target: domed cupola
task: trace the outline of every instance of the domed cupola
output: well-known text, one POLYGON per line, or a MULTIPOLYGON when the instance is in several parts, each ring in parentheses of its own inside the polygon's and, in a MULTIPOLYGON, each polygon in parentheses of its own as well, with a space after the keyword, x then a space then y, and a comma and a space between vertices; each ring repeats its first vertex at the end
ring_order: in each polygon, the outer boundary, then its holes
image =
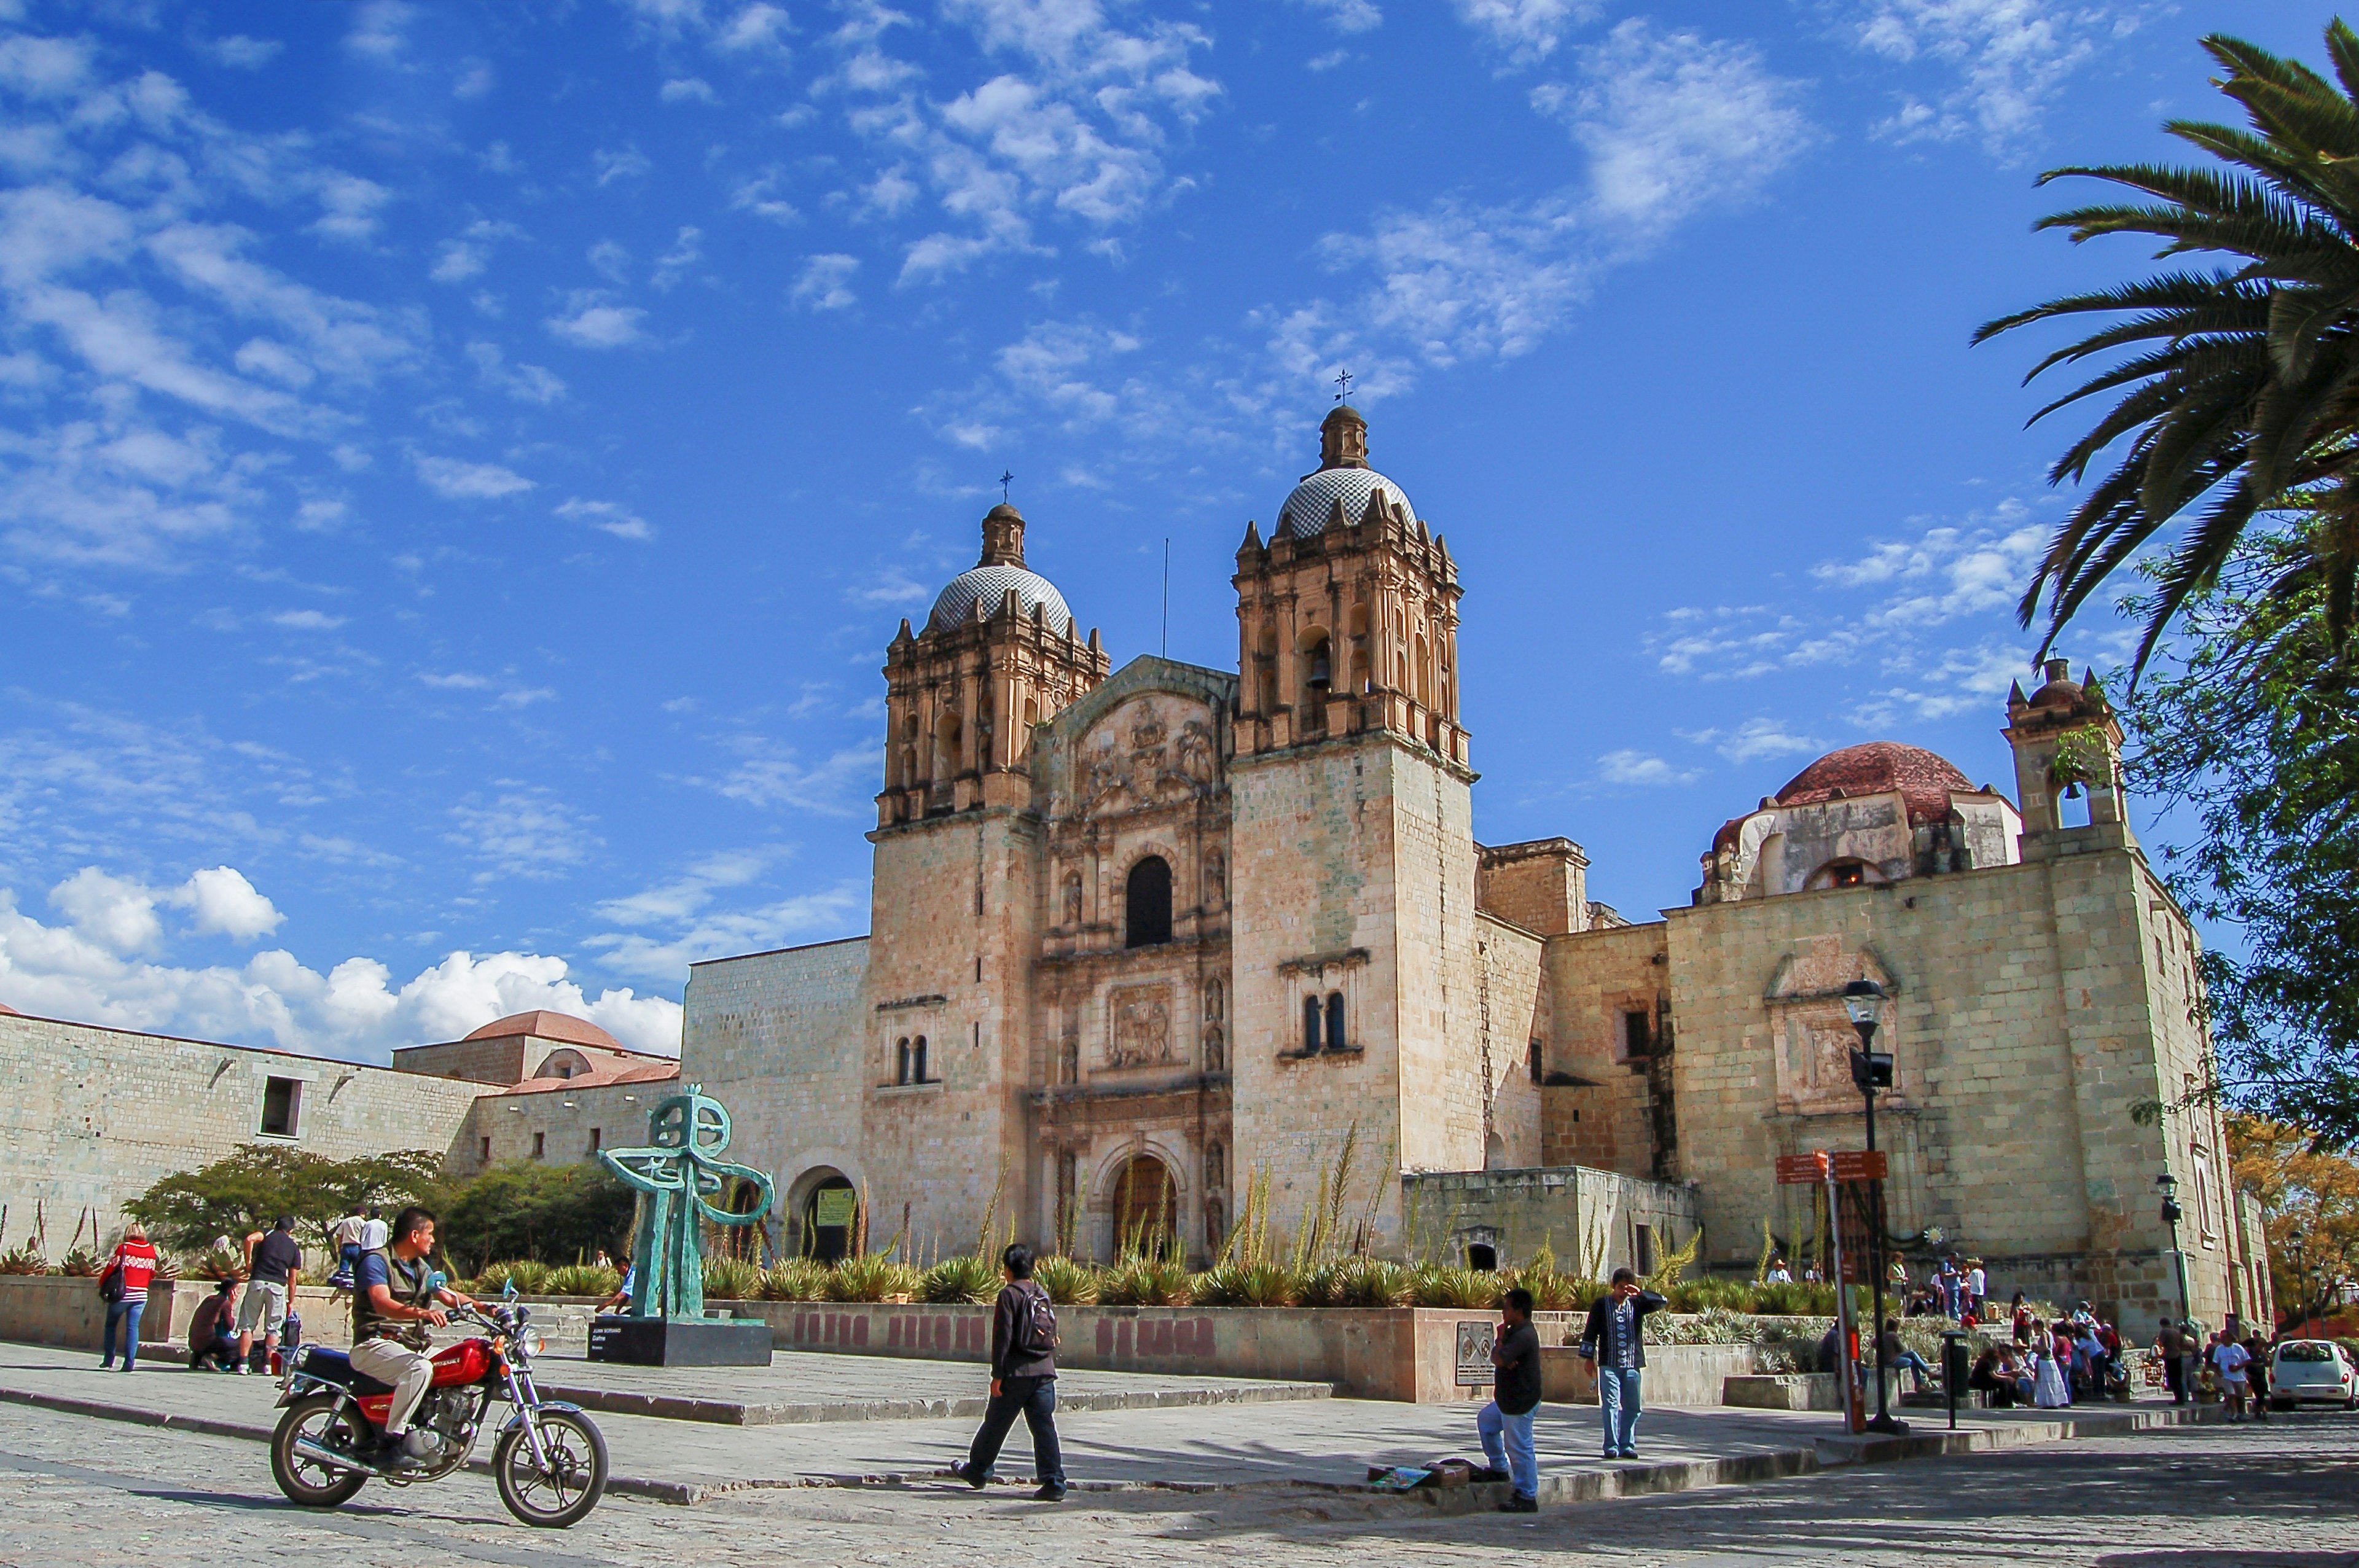
POLYGON ((1370 468, 1367 461, 1367 425, 1362 415, 1347 405, 1340 405, 1328 415, 1321 427, 1322 460, 1319 470, 1302 479, 1283 504, 1272 537, 1307 538, 1322 533, 1335 520, 1339 503, 1347 524, 1357 524, 1365 514, 1373 498, 1382 494, 1388 508, 1413 519, 1415 510, 1404 492, 1386 477, 1370 468))
POLYGON ((1003 503, 989 513, 984 522, 984 548, 978 565, 952 579, 937 598, 925 628, 929 633, 953 629, 974 616, 979 605, 986 616, 999 611, 1009 590, 1016 592, 1021 615, 1027 620, 1038 610, 1049 632, 1063 636, 1074 619, 1055 585, 1025 568, 1023 549, 1025 520, 1013 505, 1003 503))

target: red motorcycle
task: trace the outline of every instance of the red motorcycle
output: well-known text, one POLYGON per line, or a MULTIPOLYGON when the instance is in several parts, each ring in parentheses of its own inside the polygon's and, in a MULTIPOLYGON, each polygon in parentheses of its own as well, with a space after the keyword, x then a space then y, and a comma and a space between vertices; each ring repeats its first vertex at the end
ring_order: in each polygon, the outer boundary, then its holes
POLYGON ((581 1408, 541 1399, 531 1377, 530 1361, 546 1348, 542 1336, 527 1327, 528 1310, 520 1306, 451 1310, 451 1321, 471 1323, 487 1331, 435 1351, 433 1380, 412 1416, 403 1446, 424 1467, 396 1471, 370 1462, 389 1411, 392 1387, 355 1371, 344 1351, 308 1344, 285 1372, 278 1407, 285 1410, 271 1441, 272 1472, 282 1493, 299 1505, 326 1508, 347 1502, 373 1477, 398 1487, 441 1479, 465 1465, 494 1397, 505 1397, 516 1409, 501 1427, 492 1455, 492 1473, 504 1505, 521 1521, 536 1527, 570 1528, 594 1509, 607 1484, 609 1461, 603 1436, 581 1408))

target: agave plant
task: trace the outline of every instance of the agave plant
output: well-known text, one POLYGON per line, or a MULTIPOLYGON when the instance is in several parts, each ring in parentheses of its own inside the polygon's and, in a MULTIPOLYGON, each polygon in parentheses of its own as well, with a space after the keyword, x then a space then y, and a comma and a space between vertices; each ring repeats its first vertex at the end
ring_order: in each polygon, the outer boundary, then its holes
POLYGON ((1094 1266, 1060 1254, 1053 1254, 1037 1260, 1033 1278, 1054 1303, 1061 1305, 1095 1303, 1099 1300, 1100 1272, 1094 1266))
POLYGON ((1149 1254, 1130 1257, 1105 1271, 1099 1282, 1099 1300, 1107 1305, 1188 1305, 1190 1301, 1190 1276, 1183 1263, 1149 1254))
POLYGON ((1357 1308, 1387 1308, 1410 1304, 1413 1287, 1413 1271, 1400 1263, 1367 1257, 1357 1257, 1343 1260, 1337 1286, 1335 1306, 1357 1308))
POLYGON ((917 1297, 926 1303, 942 1304, 979 1304, 993 1302, 1001 1284, 999 1271, 985 1258, 970 1252, 947 1259, 923 1272, 917 1297))
POLYGON ((829 1272, 822 1285, 822 1299, 842 1303, 907 1302, 913 1299, 922 1281, 918 1270, 884 1253, 869 1253, 840 1260, 829 1272))
POLYGON ((1535 1311, 1563 1312, 1584 1306, 1597 1294, 1589 1281, 1582 1281, 1550 1267, 1544 1261, 1538 1260, 1503 1275, 1500 1282, 1522 1288, 1530 1292, 1535 1311))
POLYGON ((1507 1285, 1497 1273, 1468 1267, 1428 1264, 1414 1271, 1411 1293, 1415 1304, 1421 1307, 1487 1310, 1495 1306, 1507 1285))
POLYGON ((608 1297, 620 1288, 621 1274, 612 1267, 594 1264, 578 1264, 557 1267, 552 1271, 546 1286, 549 1293, 565 1296, 608 1297))
POLYGON ((775 1301, 810 1302, 821 1300, 829 1271, 826 1265, 812 1259, 799 1257, 783 1261, 766 1271, 762 1278, 759 1293, 762 1299, 775 1301))
POLYGON ((243 1279, 245 1271, 238 1259, 227 1249, 214 1248, 199 1254, 188 1264, 186 1271, 192 1279, 214 1281, 243 1279))
POLYGON ((709 1299, 734 1301, 758 1298, 765 1272, 756 1261, 723 1255, 708 1255, 703 1260, 702 1293, 709 1299))
POLYGON ((0 1275, 30 1276, 49 1273, 49 1263, 34 1244, 27 1242, 0 1255, 0 1275))
POLYGON ((1290 1268, 1272 1260, 1257 1264, 1226 1261, 1193 1277, 1190 1283, 1190 1301, 1195 1305, 1276 1307, 1298 1304, 1302 1283, 1290 1268))
POLYGON ((551 1266, 533 1260, 515 1260, 488 1264, 477 1276, 478 1287, 488 1293, 501 1294, 512 1285, 517 1294, 539 1294, 548 1292, 555 1271, 551 1266))
POLYGON ((85 1247, 76 1247, 70 1250, 57 1267, 56 1272, 62 1276, 89 1278, 97 1276, 104 1267, 104 1260, 93 1250, 85 1247))

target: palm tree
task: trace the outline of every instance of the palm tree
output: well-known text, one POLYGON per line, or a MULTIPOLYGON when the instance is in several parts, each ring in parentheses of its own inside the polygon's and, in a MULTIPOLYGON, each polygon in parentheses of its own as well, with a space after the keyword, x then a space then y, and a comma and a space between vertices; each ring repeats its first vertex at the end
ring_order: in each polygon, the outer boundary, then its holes
POLYGON ((2239 39, 2214 34, 2201 44, 2226 72, 2214 85, 2244 107, 2254 129, 2173 120, 2164 129, 2230 167, 2082 166, 2049 171, 2039 183, 2072 176, 2110 181, 2157 200, 2059 211, 2036 227, 2069 230, 2074 243, 2117 232, 2153 235, 2164 242, 2159 259, 2199 253, 2233 259, 2225 267, 2169 270, 2115 288, 2059 298, 1982 326, 1974 342, 2040 320, 2104 317, 2094 331, 2038 362, 2026 383, 2056 365, 2103 358, 2107 367, 2034 415, 2031 423, 2101 393, 2122 395, 2051 469, 2050 483, 2084 482, 2092 463, 2126 439, 2126 449, 2058 531, 2017 611, 2027 626, 2046 597, 2050 620, 2041 653, 2093 592, 2166 524, 2186 514, 2185 531, 2159 569, 2132 678, 2190 595, 2213 583, 2257 516, 2291 531, 2304 545, 2277 590, 2288 594, 2322 573, 2337 662, 2348 646, 2359 557, 2359 38, 2338 17, 2324 37, 2340 84, 2239 39))

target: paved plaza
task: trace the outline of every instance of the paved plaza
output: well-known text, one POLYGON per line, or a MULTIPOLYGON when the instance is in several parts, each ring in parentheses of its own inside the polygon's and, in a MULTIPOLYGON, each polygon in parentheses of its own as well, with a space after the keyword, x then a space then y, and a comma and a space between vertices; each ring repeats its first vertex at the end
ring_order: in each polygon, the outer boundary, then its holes
POLYGON ((2329 1413, 2237 1427, 2208 1423, 1919 1463, 1847 1466, 1790 1480, 1549 1509, 1535 1517, 1446 1516, 1401 1499, 1272 1487, 1201 1494, 1147 1489, 1080 1493, 1056 1507, 950 1485, 745 1491, 687 1509, 614 1497, 572 1531, 541 1534, 513 1523, 477 1475, 407 1491, 373 1486, 344 1509, 319 1515, 288 1507, 272 1487, 259 1444, 14 1405, 0 1406, 0 1563, 11 1568, 129 1564, 150 1568, 332 1559, 352 1568, 411 1568, 427 1562, 490 1563, 504 1568, 587 1568, 641 1563, 970 1568, 981 1552, 1003 1565, 1327 1564, 1473 1563, 1574 1557, 1605 1565, 1817 1564, 2090 1564, 2097 1568, 2347 1568, 2359 1563, 2359 1419, 2329 1413))

